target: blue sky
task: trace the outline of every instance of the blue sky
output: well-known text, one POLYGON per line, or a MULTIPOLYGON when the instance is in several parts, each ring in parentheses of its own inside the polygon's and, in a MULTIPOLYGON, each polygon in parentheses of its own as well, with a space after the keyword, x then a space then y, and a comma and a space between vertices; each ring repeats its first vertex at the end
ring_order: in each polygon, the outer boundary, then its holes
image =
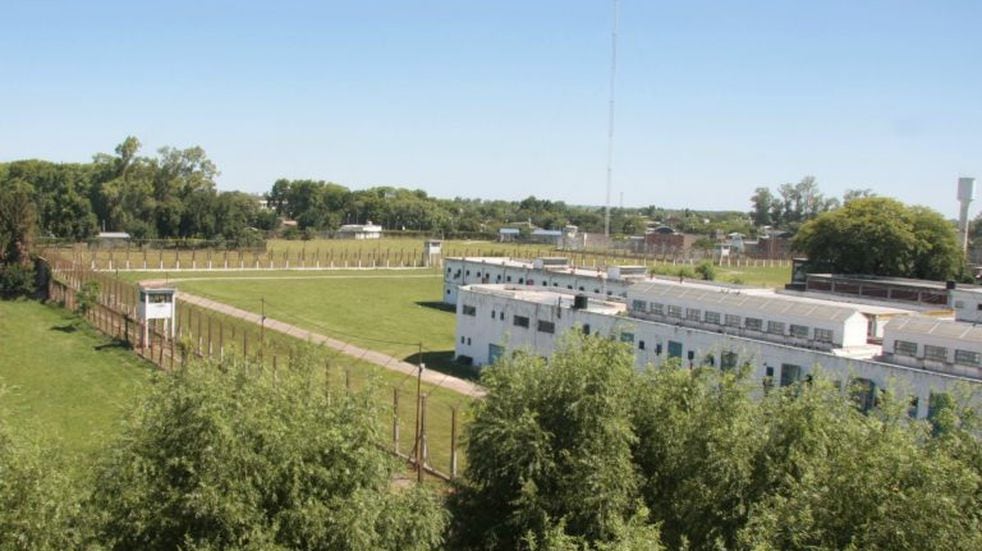
MULTIPOLYGON (((108 152, 127 135, 139 136, 148 154, 161 146, 203 146, 222 171, 219 188, 264 191, 279 177, 326 179, 354 188, 385 185, 423 188, 432 195, 516 199, 531 195, 581 204, 601 204, 604 198, 611 7, 608 0, 276 2, 258 6, 248 2, 26 2, 0 1, 0 161, 32 157, 83 162, 96 152, 108 152)), ((864 188, 956 215, 955 186, 958 175, 982 176, 982 1, 670 2, 621 0, 613 200, 623 204, 746 210, 755 186, 778 186, 814 174, 824 192, 838 196, 847 188, 864 188)))

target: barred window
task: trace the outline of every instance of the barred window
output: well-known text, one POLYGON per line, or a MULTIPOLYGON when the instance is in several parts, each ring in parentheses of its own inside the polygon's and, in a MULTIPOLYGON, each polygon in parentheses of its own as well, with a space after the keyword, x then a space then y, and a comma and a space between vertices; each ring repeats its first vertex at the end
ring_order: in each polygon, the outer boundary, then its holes
POLYGON ((763 326, 763 320, 756 318, 751 318, 749 317, 744 319, 744 327, 750 330, 761 331, 763 326))
POLYGON ((717 324, 717 325, 721 324, 721 318, 720 313, 716 312, 706 311, 704 314, 704 320, 706 323, 717 324))
POLYGON ((809 335, 809 327, 795 324, 790 324, 790 332, 791 336, 798 338, 807 339, 809 335))
POLYGON ((476 308, 475 306, 467 305, 463 305, 462 308, 462 314, 465 315, 472 316, 476 316, 476 308))
POLYGON ((636 299, 632 301, 631 310, 643 312, 647 309, 647 302, 643 300, 639 300, 636 299))
POLYGON ((955 359, 955 363, 966 365, 978 366, 982 364, 982 355, 978 352, 956 349, 954 357, 955 359))
POLYGON ((701 321, 701 310, 692 308, 686 308, 686 319, 693 321, 701 321))
POLYGON ((664 315, 664 305, 660 303, 656 303, 652 302, 654 303, 650 303, 651 312, 658 315, 664 315))
POLYGON ((894 353, 898 355, 916 357, 917 353, 917 343, 900 340, 896 340, 894 344, 894 353))
POLYGON ((620 337, 622 342, 631 343, 635 342, 634 341, 634 334, 630 332, 621 332, 620 337))
POLYGON ((767 332, 772 334, 783 335, 785 332, 785 326, 786 326, 784 322, 768 321, 767 324, 767 332))
POLYGON ((816 328, 814 330, 814 340, 819 342, 832 343, 834 335, 832 330, 816 328))
POLYGON ((925 359, 933 361, 943 362, 947 361, 947 349, 943 347, 931 345, 925 345, 924 350, 925 359))
POLYGON ((537 331, 545 333, 549 333, 551 334, 555 332, 555 326, 554 322, 543 320, 538 320, 537 325, 537 331))
POLYGON ((740 316, 731 314, 725 314, 725 325, 735 327, 739 327, 741 324, 741 320, 740 316))
POLYGON ((515 315, 513 318, 513 325, 515 326, 527 328, 529 327, 529 317, 515 315))
POLYGON ((673 305, 668 305, 667 312, 668 317, 682 318, 682 307, 673 305))

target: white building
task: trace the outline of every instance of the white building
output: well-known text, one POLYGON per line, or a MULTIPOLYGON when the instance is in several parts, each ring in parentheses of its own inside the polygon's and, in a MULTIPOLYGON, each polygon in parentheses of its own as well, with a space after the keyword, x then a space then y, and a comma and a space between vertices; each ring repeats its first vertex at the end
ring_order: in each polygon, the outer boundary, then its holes
POLYGON ((369 223, 364 225, 356 224, 341 225, 336 235, 340 238, 361 240, 362 239, 377 239, 381 238, 382 232, 382 226, 369 223))
POLYGON ((687 366, 708 365, 726 369, 749 363, 753 376, 765 385, 787 385, 803 379, 818 366, 839 381, 861 382, 868 389, 867 404, 872 405, 876 391, 889 385, 902 386, 912 397, 912 409, 919 418, 927 415, 932 393, 951 391, 958 383, 982 383, 982 367, 970 363, 979 359, 982 329, 955 322, 909 316, 914 313, 899 309, 762 292, 736 292, 712 286, 657 282, 626 288, 627 301, 583 294, 549 285, 511 283, 469 285, 457 288, 456 358, 479 366, 489 364, 506 351, 522 349, 547 358, 553 353, 559 336, 570 330, 608 335, 632 346, 639 367, 677 357, 687 366), (894 351, 897 341, 918 343, 920 352, 926 344, 948 350, 945 361, 925 359, 923 352, 898 360, 894 351), (920 321, 940 327, 967 327, 973 330, 956 335, 951 330, 926 329, 920 321), (893 320, 877 324, 878 316, 893 320), (879 345, 881 335, 885 348, 879 345))
POLYGON ((956 320, 961 321, 975 323, 982 323, 982 286, 958 286, 954 289, 949 290, 950 298, 950 305, 954 310, 956 320))

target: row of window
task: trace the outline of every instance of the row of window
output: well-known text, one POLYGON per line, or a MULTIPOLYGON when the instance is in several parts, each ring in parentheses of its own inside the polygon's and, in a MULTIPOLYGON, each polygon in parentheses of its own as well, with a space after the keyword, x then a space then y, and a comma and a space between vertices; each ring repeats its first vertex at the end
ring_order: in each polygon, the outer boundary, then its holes
MULTIPOLYGON (((982 353, 959 349, 955 349, 953 357, 954 363, 973 366, 982 366, 982 353)), ((942 362, 949 362, 949 349, 943 346, 929 345, 925 344, 923 347, 923 358, 927 360, 942 362)), ((917 358, 919 347, 917 343, 898 339, 894 341, 894 354, 901 356, 917 358)))
POLYGON ((678 305, 664 304, 653 302, 649 304, 645 301, 634 299, 631 306, 634 311, 651 313, 660 316, 690 321, 737 328, 743 327, 748 330, 778 335, 789 335, 796 338, 805 339, 811 338, 818 342, 833 343, 834 334, 832 330, 817 328, 812 328, 802 325, 769 320, 765 323, 762 318, 748 317, 742 318, 738 315, 721 313, 712 311, 703 311, 697 308, 684 308, 678 305))

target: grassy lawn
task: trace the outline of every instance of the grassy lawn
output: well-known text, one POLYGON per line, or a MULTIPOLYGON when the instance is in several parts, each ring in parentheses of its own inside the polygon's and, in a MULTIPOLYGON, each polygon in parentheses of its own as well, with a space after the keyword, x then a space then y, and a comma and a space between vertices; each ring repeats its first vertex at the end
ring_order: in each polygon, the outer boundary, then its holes
POLYGON ((9 428, 35 438, 45 445, 60 448, 69 453, 88 454, 98 449, 104 439, 115 435, 122 413, 147 388, 152 367, 125 348, 119 346, 61 309, 31 301, 0 302, 0 387, 0 413, 9 428))

